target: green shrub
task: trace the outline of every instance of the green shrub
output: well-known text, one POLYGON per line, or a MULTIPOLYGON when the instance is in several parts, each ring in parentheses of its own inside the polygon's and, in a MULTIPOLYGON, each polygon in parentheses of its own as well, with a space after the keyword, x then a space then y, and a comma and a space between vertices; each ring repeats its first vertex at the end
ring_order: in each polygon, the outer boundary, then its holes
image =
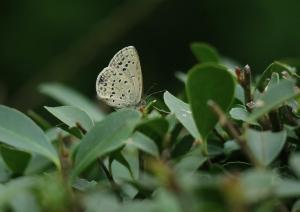
POLYGON ((54 124, 32 111, 28 114, 31 118, 20 112, 7 106, 0 106, 0 139, 1 143, 0 178, 0 209, 6 211, 173 211, 300 211, 300 164, 299 143, 300 133, 298 112, 299 90, 297 86, 299 78, 295 69, 287 64, 275 61, 254 81, 249 66, 239 68, 219 55, 215 49, 204 43, 194 43, 191 48, 199 63, 186 73, 177 73, 182 88, 181 99, 167 91, 155 102, 148 102, 148 106, 142 110, 124 108, 108 114, 100 109, 91 101, 77 92, 63 85, 50 83, 39 86, 40 92, 53 98, 64 105, 44 108, 57 119, 54 124))

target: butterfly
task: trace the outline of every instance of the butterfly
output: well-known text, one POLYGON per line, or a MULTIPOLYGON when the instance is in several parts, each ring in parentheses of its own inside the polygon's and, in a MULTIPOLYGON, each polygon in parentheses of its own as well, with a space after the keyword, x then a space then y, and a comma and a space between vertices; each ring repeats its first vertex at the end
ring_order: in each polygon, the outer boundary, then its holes
POLYGON ((142 74, 141 67, 138 54, 134 46, 129 46, 122 49, 115 54, 109 63, 109 65, 102 70, 99 74, 96 81, 96 88, 97 96, 102 100, 108 105, 118 109, 126 107, 138 108, 144 103, 141 100, 143 88, 142 74))

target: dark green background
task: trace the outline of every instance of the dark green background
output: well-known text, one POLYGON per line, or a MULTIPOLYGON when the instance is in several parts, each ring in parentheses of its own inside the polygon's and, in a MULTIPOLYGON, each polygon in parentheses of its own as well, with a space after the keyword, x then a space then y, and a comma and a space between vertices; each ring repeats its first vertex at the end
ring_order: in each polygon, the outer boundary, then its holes
POLYGON ((253 0, 249 1, 235 0, 184 1, 180 0, 138 0, 134 1, 108 0, 87 0, 83 1, 73 0, 45 0, 41 1, 33 0, 10 0, 0 2, 0 25, 1 29, 0 38, 0 69, 1 73, 0 82, 0 103, 9 105, 24 110, 31 108, 36 108, 45 103, 42 95, 37 93, 37 85, 42 82, 57 81, 77 89, 91 98, 95 100, 95 79, 100 70, 105 67, 115 52, 127 45, 135 45, 139 52, 143 70, 145 90, 155 84, 153 91, 164 89, 175 91, 182 86, 174 77, 174 72, 179 70, 184 71, 188 70, 196 61, 189 49, 189 44, 194 41, 201 41, 208 42, 216 47, 221 54, 234 59, 243 64, 249 63, 256 74, 262 72, 267 65, 274 60, 284 58, 298 58, 300 54, 300 1, 296 0, 283 1, 275 0, 253 0))

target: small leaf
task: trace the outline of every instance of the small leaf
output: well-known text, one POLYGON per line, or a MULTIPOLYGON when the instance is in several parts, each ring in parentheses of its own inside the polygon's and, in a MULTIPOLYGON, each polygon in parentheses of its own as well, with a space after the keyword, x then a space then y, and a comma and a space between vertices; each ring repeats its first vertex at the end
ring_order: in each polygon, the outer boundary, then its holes
POLYGON ((17 150, 10 147, 9 146, 1 145, 0 150, 1 150, 1 154, 3 159, 7 165, 13 172, 18 174, 22 174, 26 168, 30 160, 31 156, 29 153, 17 150))
POLYGON ((70 88, 60 84, 56 83, 47 83, 39 86, 39 88, 40 92, 51 97, 61 103, 66 105, 78 107, 79 108, 86 112, 89 116, 93 118, 94 121, 98 121, 102 120, 105 115, 103 112, 101 112, 99 108, 84 96, 76 91, 70 88))
POLYGON ((87 113, 76 107, 72 106, 49 107, 47 107, 45 106, 45 110, 46 109, 52 114, 60 120, 71 128, 73 127, 77 127, 78 123, 79 124, 87 131, 91 129, 94 124, 90 117, 89 117, 87 113))
POLYGON ((189 71, 187 84, 186 88, 188 97, 191 107, 193 116, 197 127, 203 139, 206 139, 208 135, 215 126, 218 120, 218 118, 208 106, 207 103, 210 99, 214 101, 225 111, 227 111, 233 100, 234 96, 235 82, 232 75, 228 72, 226 68, 220 65, 214 64, 210 64, 206 63, 206 64, 196 66, 189 71))
POLYGON ((164 99, 165 103, 168 107, 172 113, 174 113, 176 117, 180 122, 189 132, 195 139, 199 139, 201 137, 198 131, 195 123, 193 119, 191 110, 189 105, 178 99, 174 96, 168 92, 166 91, 164 94, 164 99))
POLYGON ((295 71, 296 70, 292 67, 286 64, 276 61, 275 61, 267 67, 267 68, 263 73, 260 78, 256 86, 257 89, 262 92, 265 88, 268 82, 267 79, 271 77, 272 73, 278 73, 281 77, 283 71, 287 71, 290 75, 293 75, 295 71))
POLYGON ((248 122, 248 116, 250 115, 248 111, 243 107, 235 107, 230 109, 229 113, 232 119, 233 119, 245 122, 250 124, 257 125, 258 125, 258 123, 254 121, 248 122))
POLYGON ((96 123, 94 127, 84 136, 77 150, 75 157, 75 161, 74 168, 72 174, 73 179, 75 177, 95 160, 100 157, 119 148, 125 144, 125 140, 129 137, 134 129, 140 118, 140 115, 137 111, 128 109, 122 109, 107 116, 103 121, 96 123))
POLYGON ((185 155, 180 159, 178 163, 175 164, 175 168, 174 166, 176 172, 188 173, 190 172, 192 173, 196 171, 200 166, 204 164, 204 163, 207 159, 207 157, 205 157, 201 154, 201 150, 198 148, 196 148, 189 153, 185 155))
POLYGON ((268 165, 278 156, 282 149, 285 143, 286 139, 286 131, 277 132, 263 131, 264 132, 253 130, 254 129, 249 129, 246 131, 246 135, 247 143, 250 149, 255 157, 261 164, 266 166, 268 165))
POLYGON ((299 153, 297 154, 292 155, 289 161, 289 164, 294 171, 300 179, 300 155, 299 153))
POLYGON ((143 134, 139 132, 135 132, 127 141, 126 144, 129 145, 135 146, 137 148, 155 157, 158 157, 159 155, 158 147, 157 147, 155 142, 151 139, 143 134))
POLYGON ((14 109, 1 105, 0 106, 0 141, 6 144, 14 147, 21 150, 29 152, 33 152, 44 156, 52 161, 60 169, 60 164, 58 156, 56 151, 42 130, 30 119, 26 116, 20 112, 14 109))
POLYGON ((191 49, 194 55, 197 59, 198 61, 202 63, 211 62, 217 63, 220 61, 218 53, 216 49, 208 44, 204 43, 192 43, 191 45, 191 49))
POLYGON ((295 88, 295 83, 291 81, 287 80, 282 80, 276 85, 275 85, 269 89, 263 94, 255 100, 255 107, 252 114, 248 117, 247 122, 252 122, 273 109, 282 104, 286 101, 290 99, 294 98, 300 95, 300 94, 299 90, 295 88))

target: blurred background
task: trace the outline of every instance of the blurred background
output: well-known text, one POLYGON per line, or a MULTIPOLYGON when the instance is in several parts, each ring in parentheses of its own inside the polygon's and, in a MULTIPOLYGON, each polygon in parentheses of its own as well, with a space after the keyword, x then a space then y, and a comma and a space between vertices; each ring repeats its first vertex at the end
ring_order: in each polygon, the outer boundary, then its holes
POLYGON ((96 76, 118 50, 129 45, 134 45, 139 52, 143 73, 145 90, 152 86, 154 91, 166 89, 174 93, 183 86, 174 76, 175 71, 186 71, 197 62, 190 51, 189 44, 194 41, 207 42, 216 47, 222 55, 235 60, 243 65, 249 63, 255 73, 261 73, 266 66, 274 60, 285 58, 300 58, 300 0, 281 1, 277 0, 253 0, 249 1, 233 0, 222 1, 216 0, 203 1, 197 0, 126 0, 87 0, 83 1, 73 0, 62 0, 58 1, 48 0, 39 1, 33 0, 20 1, 16 0, 9 0, 0 2, 0 24, 1 28, 0 39, 0 103, 15 107, 24 111, 30 108, 38 108, 45 103, 45 97, 37 91, 38 85, 44 82, 59 82, 74 88, 92 99, 96 101, 95 84, 96 76))

